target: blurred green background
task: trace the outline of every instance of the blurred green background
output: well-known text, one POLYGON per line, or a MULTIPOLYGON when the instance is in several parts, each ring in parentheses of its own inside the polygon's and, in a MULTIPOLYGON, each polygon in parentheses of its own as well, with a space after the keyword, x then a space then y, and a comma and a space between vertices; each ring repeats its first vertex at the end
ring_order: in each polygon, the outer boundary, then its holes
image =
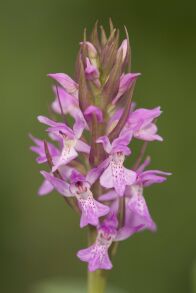
POLYGON ((173 176, 163 185, 150 187, 146 192, 147 199, 152 215, 158 226, 157 234, 146 232, 136 235, 122 244, 114 261, 114 268, 108 280, 114 287, 121 288, 130 293, 184 293, 193 292, 194 276, 194 264, 196 260, 196 243, 195 226, 196 222, 195 169, 195 153, 196 149, 195 116, 196 99, 195 95, 196 9, 195 1, 131 1, 75 0, 37 1, 11 0, 13 1, 1 1, 0 18, 0 64, 1 80, 0 84, 1 114, 1 167, 0 171, 1 181, 0 213, 1 237, 0 246, 1 256, 0 277, 0 293, 29 293, 37 283, 58 278, 68 280, 86 278, 86 265, 78 261, 75 255, 77 250, 86 246, 86 231, 79 229, 77 218, 56 193, 42 199, 35 195, 42 180, 38 167, 34 160, 35 156, 29 150, 30 142, 28 138, 29 132, 41 137, 44 130, 35 119, 38 114, 47 114, 47 108, 53 98, 50 81, 46 74, 52 72, 66 72, 73 75, 75 58, 84 26, 90 31, 97 18, 106 26, 111 15, 115 25, 122 29, 122 38, 124 37, 123 24, 127 26, 130 36, 132 48, 133 71, 142 73, 142 77, 138 80, 134 98, 139 106, 150 107, 161 105, 164 112, 158 123, 160 133, 165 139, 163 143, 155 143, 149 146, 147 153, 153 156, 152 167, 172 172, 173 176))

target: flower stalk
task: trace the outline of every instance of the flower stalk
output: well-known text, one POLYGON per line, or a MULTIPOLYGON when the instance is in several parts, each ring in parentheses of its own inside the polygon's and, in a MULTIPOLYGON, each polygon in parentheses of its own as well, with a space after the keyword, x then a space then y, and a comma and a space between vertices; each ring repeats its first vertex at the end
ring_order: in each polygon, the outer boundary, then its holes
MULTIPOLYGON (((104 293, 105 291, 107 280, 107 276, 106 271, 102 270, 98 270, 91 272, 88 269, 87 274, 87 287, 88 293, 104 293)), ((97 235, 97 231, 96 230, 93 226, 89 226, 88 235, 88 244, 89 246, 93 244, 95 241, 97 235)))
POLYGON ((107 280, 106 273, 104 270, 97 270, 93 272, 89 272, 88 270, 88 293, 103 293, 105 292, 106 284, 107 280))

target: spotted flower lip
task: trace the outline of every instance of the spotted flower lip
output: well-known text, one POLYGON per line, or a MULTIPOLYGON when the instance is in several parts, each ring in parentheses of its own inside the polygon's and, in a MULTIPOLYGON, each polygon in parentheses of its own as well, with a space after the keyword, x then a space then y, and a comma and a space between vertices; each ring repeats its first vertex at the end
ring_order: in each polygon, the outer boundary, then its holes
POLYGON ((111 270, 113 265, 110 256, 116 251, 117 245, 116 243, 127 239, 138 232, 145 230, 156 231, 156 225, 152 218, 144 195, 148 186, 164 182, 171 173, 158 170, 147 169, 151 161, 149 156, 144 160, 147 142, 160 141, 164 139, 158 134, 157 119, 162 112, 159 106, 151 109, 138 108, 133 96, 135 86, 141 74, 136 72, 131 72, 131 51, 128 33, 125 27, 126 38, 120 43, 119 32, 110 20, 109 36, 104 28, 96 23, 90 37, 85 29, 83 39, 80 43, 75 65, 75 74, 73 78, 65 73, 49 73, 48 77, 52 79, 54 83, 52 87, 54 98, 51 104, 52 119, 41 115, 37 117, 39 122, 46 125, 46 134, 49 138, 42 140, 31 135, 30 137, 34 144, 30 149, 37 155, 36 160, 38 164, 46 165, 46 169, 40 172, 44 179, 38 191, 38 196, 45 196, 55 190, 64 197, 64 201, 75 212, 80 215, 80 228, 88 226, 89 230, 89 238, 91 245, 84 249, 78 250, 77 257, 88 264, 88 270, 92 272, 99 270, 111 270), (137 139, 144 141, 140 150, 136 150, 132 142, 137 139), (131 156, 131 160, 124 161, 131 156))
POLYGON ((112 264, 110 259, 109 257, 108 250, 114 240, 117 233, 117 226, 118 222, 116 216, 112 214, 113 218, 112 220, 110 214, 98 229, 97 233, 97 237, 94 244, 89 247, 85 249, 78 251, 77 255, 80 260, 86 262, 88 262, 88 270, 92 272, 97 270, 98 269, 110 270, 112 268, 112 264), (107 218, 109 218, 109 220, 107 223, 107 218))
POLYGON ((129 201, 128 202, 128 207, 130 211, 131 212, 127 212, 127 221, 130 222, 132 221, 132 225, 137 225, 141 224, 145 225, 141 228, 143 229, 147 229, 152 231, 156 231, 156 225, 152 219, 149 212, 146 202, 143 195, 143 189, 141 186, 137 185, 131 187, 131 197, 129 201))
POLYGON ((133 171, 128 169, 123 166, 124 156, 124 155, 119 154, 115 154, 110 157, 110 160, 108 166, 103 173, 100 178, 100 183, 103 187, 108 188, 114 188, 118 194, 119 196, 123 196, 125 191, 126 185, 130 185, 133 184, 136 179, 136 173, 133 171))
POLYGON ((107 167, 103 173, 100 178, 100 183, 103 187, 108 188, 114 188, 119 195, 119 196, 123 196, 123 195, 125 191, 126 185, 130 185, 133 184, 136 179, 136 173, 133 171, 128 169, 123 166, 123 163, 125 159, 125 155, 129 155, 130 154, 130 150, 127 146, 129 143, 132 137, 129 132, 126 132, 118 138, 114 140, 111 144, 107 136, 101 137, 97 140, 97 143, 102 143, 104 148, 106 152, 110 154, 107 167))

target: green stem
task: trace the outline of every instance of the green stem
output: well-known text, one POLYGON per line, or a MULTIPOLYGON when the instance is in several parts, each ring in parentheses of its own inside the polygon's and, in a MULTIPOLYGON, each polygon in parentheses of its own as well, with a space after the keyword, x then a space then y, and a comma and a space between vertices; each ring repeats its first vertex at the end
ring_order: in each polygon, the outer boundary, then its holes
MULTIPOLYGON (((106 284, 106 272, 103 270, 97 270, 94 272, 89 272, 88 270, 88 293, 103 293, 105 292, 106 284)), ((96 230, 94 227, 90 226, 89 228, 88 239, 89 245, 92 245, 94 242, 96 238, 96 230)))
POLYGON ((88 293, 103 293, 105 292, 106 282, 106 275, 104 271, 102 270, 98 270, 94 272, 88 272, 88 293))

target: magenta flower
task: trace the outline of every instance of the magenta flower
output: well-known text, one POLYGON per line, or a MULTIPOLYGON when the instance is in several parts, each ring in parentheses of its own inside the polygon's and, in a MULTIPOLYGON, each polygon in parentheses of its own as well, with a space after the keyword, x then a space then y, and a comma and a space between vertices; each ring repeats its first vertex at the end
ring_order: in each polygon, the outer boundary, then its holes
MULTIPOLYGON (((87 248, 78 251, 77 255, 80 260, 88 263, 88 268, 91 273, 97 270, 108 270, 112 268, 112 263, 110 257, 117 249, 117 243, 126 239, 140 231, 147 229, 152 231, 156 231, 156 226, 150 214, 144 195, 146 187, 156 183, 163 183, 170 173, 154 170, 145 170, 149 162, 149 158, 141 164, 147 142, 164 140, 158 133, 157 120, 161 113, 160 106, 152 109, 137 108, 133 98, 134 88, 140 73, 130 72, 130 63, 131 53, 128 34, 125 28, 126 38, 119 44, 119 33, 110 20, 110 33, 108 37, 102 25, 99 32, 96 24, 89 40, 86 31, 84 35, 84 40, 81 41, 75 67, 75 74, 73 78, 64 73, 51 73, 47 75, 55 82, 53 87, 54 99, 51 104, 52 119, 42 116, 38 116, 38 121, 48 126, 46 132, 48 136, 47 140, 41 140, 29 135, 34 144, 30 149, 37 154, 36 163, 45 165, 46 169, 41 171, 44 180, 38 191, 41 196, 48 194, 55 189, 64 199, 68 206, 80 215, 80 228, 87 227, 89 231, 89 238, 91 245, 87 248), (135 153, 133 141, 136 139, 144 141, 138 156, 134 161, 133 157, 125 168, 124 164, 126 158, 135 153)), ((98 290, 94 285, 92 293, 98 290)), ((100 278, 98 273, 95 278, 100 278)), ((89 278, 93 283, 94 278, 89 278)))
POLYGON ((125 189, 126 185, 131 185, 135 182, 136 178, 136 174, 135 172, 124 167, 123 164, 125 159, 125 155, 130 155, 131 151, 127 146, 129 143, 132 137, 129 132, 127 132, 117 138, 111 144, 107 136, 101 137, 97 140, 98 143, 102 143, 105 151, 109 154, 109 159, 107 159, 108 163, 106 168, 100 178, 100 183, 103 187, 108 188, 114 188, 119 196, 123 196, 125 189))
MULTIPOLYGON (((29 148, 39 156, 36 158, 36 162, 39 164, 47 162, 47 159, 44 147, 44 141, 40 140, 41 139, 36 138, 30 134, 29 136, 31 139, 35 144, 35 146, 32 146, 29 148)), ((52 192, 53 188, 53 186, 46 180, 45 179, 39 188, 38 192, 38 196, 39 194, 41 196, 49 193, 52 192)), ((48 143, 48 147, 50 152, 52 156, 57 156, 59 155, 59 151, 58 148, 57 148, 50 143, 48 143)))
MULTIPOLYGON (((43 183, 41 185, 38 190, 38 195, 43 196, 44 196, 50 193, 54 190, 54 186, 46 179, 44 179, 43 183)), ((70 178, 72 171, 73 173, 73 168, 66 166, 61 166, 59 169, 61 175, 64 180, 67 180, 67 178, 70 178)), ((51 172, 50 174, 52 175, 53 173, 51 172)))
POLYGON ((147 141, 151 141, 155 140, 162 141, 162 137, 157 134, 157 127, 153 121, 161 115, 160 107, 156 107, 158 108, 150 109, 138 109, 133 112, 131 112, 128 119, 126 124, 125 129, 130 129, 128 130, 132 131, 133 135, 135 138, 147 141))
MULTIPOLYGON (((147 230, 156 231, 156 225, 152 219, 149 212, 143 193, 144 188, 153 184, 165 182, 167 176, 171 175, 171 173, 161 171, 157 170, 152 170, 144 171, 144 169, 150 162, 148 158, 137 170, 137 178, 134 184, 130 185, 126 187, 125 196, 125 203, 126 207, 125 214, 125 226, 121 229, 121 233, 127 232, 127 237, 129 234, 129 230, 132 231, 133 227, 141 226, 139 230, 149 229, 147 230)), ((113 207, 115 207, 115 210, 118 211, 119 205, 119 196, 113 189, 99 197, 99 200, 104 201, 114 201, 113 207)))
POLYGON ((90 189, 92 185, 99 175, 100 171, 102 171, 97 168, 90 170, 86 177, 77 172, 73 171, 70 177, 70 184, 61 179, 57 178, 51 174, 41 170, 41 173, 47 181, 49 181, 57 191, 61 194, 66 197, 76 197, 79 207, 81 211, 80 227, 82 228, 89 224, 97 226, 99 222, 99 217, 105 216, 109 211, 109 207, 95 200, 92 193, 90 189))
MULTIPOLYGON (((119 234, 118 231, 118 221, 116 216, 114 213, 110 213, 100 226, 97 229, 97 237, 95 243, 89 247, 85 249, 78 251, 77 255, 80 260, 86 262, 88 262, 88 270, 92 272, 98 269, 101 269, 108 270, 112 269, 112 265, 111 261, 109 257, 108 251, 113 242, 118 241, 124 240, 125 232, 123 236, 122 235, 121 230, 119 234)), ((129 232, 129 237, 137 231, 138 227, 132 229, 132 234, 130 233, 129 232)))
POLYGON ((115 238, 117 234, 117 227, 118 223, 117 219, 115 215, 111 215, 113 216, 108 219, 107 217, 106 219, 100 226, 97 230, 97 237, 95 243, 89 247, 85 249, 78 251, 77 255, 80 260, 86 262, 88 262, 88 270, 92 272, 98 269, 110 270, 112 268, 112 264, 108 254, 108 250, 115 238))
POLYGON ((148 186, 153 185, 151 184, 161 183, 165 181, 167 176, 171 175, 171 173, 161 171, 157 170, 153 170, 143 171, 143 170, 149 162, 148 159, 147 159, 142 166, 138 169, 137 174, 137 178, 136 183, 129 188, 127 188, 127 196, 130 197, 130 198, 127 204, 130 211, 130 219, 127 219, 128 222, 131 221, 135 223, 137 225, 141 223, 145 224, 144 225, 144 228, 154 231, 156 230, 156 225, 153 221, 150 215, 145 199, 143 195, 143 189, 148 186))
POLYGON ((54 165, 52 169, 52 172, 56 171, 59 167, 70 162, 71 160, 75 159, 78 155, 77 151, 86 152, 84 153, 89 153, 90 149, 88 145, 79 139, 80 138, 85 127, 85 125, 83 121, 79 119, 76 121, 73 127, 73 130, 70 128, 64 123, 59 123, 51 120, 46 117, 43 116, 39 116, 38 119, 40 122, 50 126, 48 129, 48 132, 57 136, 57 138, 62 145, 62 149, 60 154, 57 156, 52 156, 53 161, 54 165))

